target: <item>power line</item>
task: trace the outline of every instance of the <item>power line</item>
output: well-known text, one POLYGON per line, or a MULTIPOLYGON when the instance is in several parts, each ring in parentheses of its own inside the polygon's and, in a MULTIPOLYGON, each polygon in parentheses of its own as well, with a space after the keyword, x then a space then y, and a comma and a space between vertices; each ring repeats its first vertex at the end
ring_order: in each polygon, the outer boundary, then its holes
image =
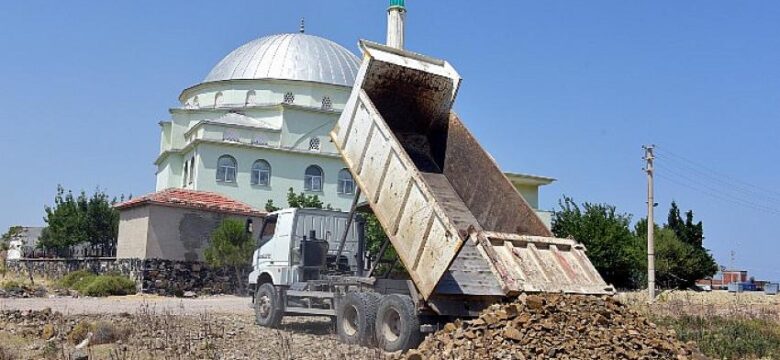
POLYGON ((773 207, 774 202, 758 198, 747 199, 743 196, 731 194, 728 189, 723 189, 701 180, 700 178, 695 178, 679 172, 660 163, 656 166, 664 172, 670 173, 678 178, 677 180, 681 179, 705 188, 712 192, 713 192, 724 198, 727 198, 733 201, 747 203, 751 204, 755 206, 775 210, 780 212, 780 208, 773 207))
POLYGON ((656 174, 658 177, 679 185, 701 193, 730 204, 744 206, 759 211, 776 215, 780 215, 780 211, 772 208, 768 208, 748 201, 736 199, 731 199, 718 194, 703 189, 677 180, 677 179, 664 175, 660 174, 656 174))
POLYGON ((746 192, 752 193, 763 196, 771 194, 770 197, 780 200, 780 192, 770 189, 764 188, 734 177, 701 164, 663 148, 657 152, 656 157, 660 157, 671 161, 667 163, 696 172, 701 175, 706 176, 718 182, 724 183, 746 192))

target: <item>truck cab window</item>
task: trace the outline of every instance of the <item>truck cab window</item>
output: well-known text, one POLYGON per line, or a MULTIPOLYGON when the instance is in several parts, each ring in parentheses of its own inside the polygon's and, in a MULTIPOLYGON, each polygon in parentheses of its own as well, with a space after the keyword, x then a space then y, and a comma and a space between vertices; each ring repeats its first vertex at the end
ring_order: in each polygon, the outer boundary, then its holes
POLYGON ((276 215, 272 216, 269 216, 264 219, 262 229, 259 238, 258 246, 261 246, 270 240, 273 236, 275 232, 277 217, 276 215))

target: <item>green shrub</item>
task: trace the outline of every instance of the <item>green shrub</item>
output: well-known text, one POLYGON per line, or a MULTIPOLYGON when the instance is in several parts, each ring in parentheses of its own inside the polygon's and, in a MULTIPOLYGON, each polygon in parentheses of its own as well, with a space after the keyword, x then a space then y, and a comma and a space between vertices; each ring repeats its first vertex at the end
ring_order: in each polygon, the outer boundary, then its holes
POLYGON ((91 282, 87 284, 81 289, 77 289, 81 294, 88 296, 104 296, 121 295, 136 294, 136 285, 134 281, 126 277, 111 275, 102 275, 94 278, 91 282))
POLYGON ((685 315, 678 318, 661 318, 657 322, 672 328, 676 331, 681 341, 695 341, 704 354, 718 359, 771 358, 780 353, 780 324, 771 320, 746 317, 742 318, 728 318, 720 316, 697 316, 685 315))
POLYGON ((63 288, 74 289, 79 290, 78 288, 83 286, 91 282, 97 275, 89 271, 83 270, 79 270, 77 271, 71 272, 66 275, 60 279, 56 284, 63 288))

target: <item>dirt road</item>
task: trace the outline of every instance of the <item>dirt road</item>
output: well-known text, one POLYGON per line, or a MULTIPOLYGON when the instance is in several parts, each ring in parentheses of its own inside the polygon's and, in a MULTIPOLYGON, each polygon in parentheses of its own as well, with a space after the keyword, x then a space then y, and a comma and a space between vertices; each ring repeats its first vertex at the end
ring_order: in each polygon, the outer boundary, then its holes
POLYGON ((152 307, 160 311, 167 311, 175 314, 190 315, 197 315, 205 312, 215 314, 231 314, 252 316, 253 312, 251 305, 251 298, 247 297, 227 296, 212 296, 201 298, 186 299, 148 295, 135 295, 129 296, 98 298, 84 297, 80 298, 64 297, 40 298, 0 298, 0 310, 41 310, 47 307, 66 315, 135 313, 142 307, 152 307))

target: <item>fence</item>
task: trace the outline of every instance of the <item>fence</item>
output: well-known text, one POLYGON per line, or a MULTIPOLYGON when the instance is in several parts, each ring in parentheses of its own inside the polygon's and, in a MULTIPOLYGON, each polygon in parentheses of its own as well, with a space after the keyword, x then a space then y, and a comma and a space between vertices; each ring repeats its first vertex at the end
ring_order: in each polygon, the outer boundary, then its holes
POLYGON ((22 257, 28 259, 62 258, 68 259, 79 258, 112 258, 116 257, 116 243, 107 243, 109 244, 77 245, 66 248, 58 249, 23 248, 22 257))

